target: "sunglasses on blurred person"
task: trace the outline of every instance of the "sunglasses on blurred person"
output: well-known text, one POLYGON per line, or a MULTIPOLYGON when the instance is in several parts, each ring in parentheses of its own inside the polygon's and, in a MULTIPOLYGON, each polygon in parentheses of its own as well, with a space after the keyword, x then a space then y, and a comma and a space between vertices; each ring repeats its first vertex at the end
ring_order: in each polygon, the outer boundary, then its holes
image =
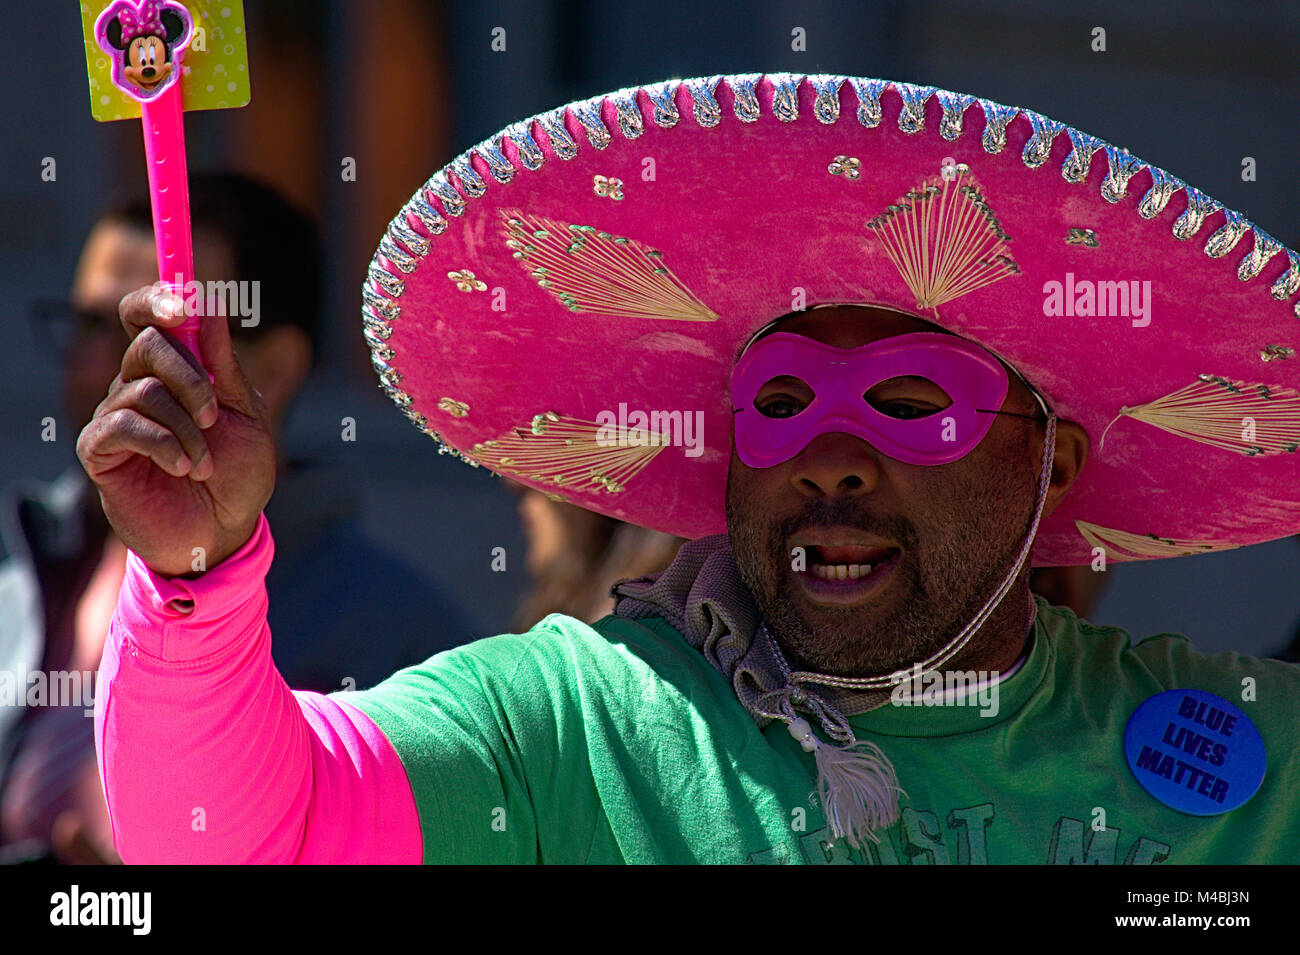
POLYGON ((69 300, 47 299, 31 303, 29 316, 35 336, 48 357, 61 361, 77 346, 101 336, 110 336, 124 347, 129 343, 116 309, 96 309, 81 306, 69 300))
MULTIPOLYGON (((99 309, 82 306, 70 300, 60 299, 42 299, 32 303, 29 308, 29 317, 35 337, 47 356, 61 363, 77 347, 99 338, 106 336, 125 348, 130 341, 122 325, 117 309, 99 309)), ((254 339, 254 334, 241 326, 239 322, 231 322, 231 331, 236 352, 241 358, 245 345, 254 339)))

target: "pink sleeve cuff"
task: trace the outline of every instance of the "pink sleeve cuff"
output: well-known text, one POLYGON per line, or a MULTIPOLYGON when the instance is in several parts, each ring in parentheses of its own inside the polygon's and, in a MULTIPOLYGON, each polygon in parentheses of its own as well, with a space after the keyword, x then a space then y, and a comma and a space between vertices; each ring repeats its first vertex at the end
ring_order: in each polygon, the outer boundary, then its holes
POLYGON ((128 639, 138 648, 162 661, 191 662, 221 650, 265 620, 268 605, 263 582, 274 558, 274 544, 267 520, 263 512, 250 539, 238 550, 194 580, 164 576, 151 570, 134 551, 129 551, 117 613, 128 639))

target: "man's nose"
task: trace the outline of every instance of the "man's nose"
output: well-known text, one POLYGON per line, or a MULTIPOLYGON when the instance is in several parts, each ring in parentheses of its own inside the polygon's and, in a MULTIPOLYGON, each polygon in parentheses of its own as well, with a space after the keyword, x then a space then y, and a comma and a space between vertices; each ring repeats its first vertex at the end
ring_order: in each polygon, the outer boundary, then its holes
POLYGON ((810 498, 845 496, 869 493, 877 487, 880 477, 880 469, 876 450, 865 441, 847 433, 833 432, 818 435, 796 456, 795 465, 791 472, 791 481, 798 492, 810 498))

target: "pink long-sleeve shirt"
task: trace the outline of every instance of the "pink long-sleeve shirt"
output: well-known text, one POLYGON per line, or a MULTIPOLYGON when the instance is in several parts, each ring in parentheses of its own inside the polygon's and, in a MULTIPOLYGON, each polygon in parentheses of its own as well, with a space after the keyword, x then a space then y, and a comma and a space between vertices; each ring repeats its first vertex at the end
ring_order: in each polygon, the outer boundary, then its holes
POLYGON ((158 576, 132 551, 102 659, 95 708, 96 748, 117 851, 126 863, 420 863, 422 838, 414 795, 396 751, 375 724, 356 707, 319 693, 292 691, 273 665, 265 581, 275 546, 264 514, 244 547, 194 580, 158 576))

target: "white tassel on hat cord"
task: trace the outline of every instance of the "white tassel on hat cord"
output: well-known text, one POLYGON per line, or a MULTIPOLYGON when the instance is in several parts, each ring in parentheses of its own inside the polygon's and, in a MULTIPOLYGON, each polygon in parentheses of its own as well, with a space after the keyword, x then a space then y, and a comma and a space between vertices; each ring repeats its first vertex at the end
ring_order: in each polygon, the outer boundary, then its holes
POLYGON ((850 741, 841 747, 832 746, 818 739, 807 720, 796 717, 788 724, 789 732, 807 752, 813 752, 817 770, 817 793, 834 837, 846 839, 854 848, 861 848, 863 840, 880 841, 873 830, 892 824, 898 817, 898 794, 906 795, 899 787, 893 767, 878 747, 864 741, 857 741, 850 732, 850 741))

